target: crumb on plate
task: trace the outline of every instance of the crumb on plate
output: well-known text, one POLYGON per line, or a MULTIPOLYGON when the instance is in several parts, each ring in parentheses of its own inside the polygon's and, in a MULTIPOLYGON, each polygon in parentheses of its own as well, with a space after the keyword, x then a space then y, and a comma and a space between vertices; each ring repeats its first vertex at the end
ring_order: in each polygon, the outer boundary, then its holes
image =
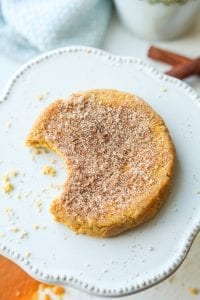
POLYGON ((191 287, 188 289, 190 294, 194 296, 199 294, 199 292, 200 292, 198 288, 192 287, 191 287))
POLYGON ((31 255, 32 254, 28 251, 26 251, 24 255, 25 258, 29 258, 31 255))
POLYGON ((51 162, 53 164, 54 164, 58 161, 56 159, 52 159, 51 162))
POLYGON ((8 181, 9 182, 4 182, 3 187, 2 185, 3 192, 8 194, 12 192, 14 189, 14 187, 12 183, 8 181))
POLYGON ((49 92, 48 91, 43 94, 39 94, 36 96, 36 100, 40 101, 43 100, 49 96, 49 92))
POLYGON ((41 154, 41 149, 37 148, 33 148, 35 149, 33 150, 35 155, 37 155, 41 154))
POLYGON ((10 176, 14 177, 18 176, 19 172, 17 170, 13 170, 10 172, 10 176))
POLYGON ((34 224, 33 227, 36 231, 37 230, 39 229, 39 225, 38 224, 34 224))
POLYGON ((6 183, 4 182, 9 182, 10 180, 9 176, 8 175, 4 175, 3 178, 3 182, 6 183))
POLYGON ((42 203, 39 197, 37 198, 36 199, 35 204, 38 211, 39 212, 41 212, 42 208, 42 203))
POLYGON ((55 176, 56 175, 56 171, 53 167, 49 166, 45 166, 42 168, 42 172, 44 175, 55 176))
POLYGON ((19 227, 15 226, 12 226, 10 229, 10 231, 15 232, 15 233, 20 231, 19 227))

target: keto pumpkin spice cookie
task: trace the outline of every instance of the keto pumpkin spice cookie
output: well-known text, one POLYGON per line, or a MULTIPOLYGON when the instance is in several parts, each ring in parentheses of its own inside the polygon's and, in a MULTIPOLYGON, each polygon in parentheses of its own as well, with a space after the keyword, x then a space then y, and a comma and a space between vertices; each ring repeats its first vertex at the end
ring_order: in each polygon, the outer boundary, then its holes
POLYGON ((82 233, 100 237, 111 237, 142 223, 152 218, 166 200, 172 180, 173 171, 175 162, 175 150, 167 128, 159 115, 145 102, 136 96, 116 90, 92 90, 84 92, 75 93, 65 100, 58 100, 48 106, 35 122, 26 140, 26 145, 33 147, 44 147, 55 152, 64 159, 69 175, 61 194, 51 205, 51 211, 56 220, 63 223, 78 233, 82 233))

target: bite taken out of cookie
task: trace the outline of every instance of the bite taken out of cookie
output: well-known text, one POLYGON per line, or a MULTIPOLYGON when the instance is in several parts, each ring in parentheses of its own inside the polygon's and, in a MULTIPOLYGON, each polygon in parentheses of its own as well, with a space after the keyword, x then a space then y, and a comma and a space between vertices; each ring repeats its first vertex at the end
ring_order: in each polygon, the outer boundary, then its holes
POLYGON ((64 100, 58 100, 49 105, 37 119, 26 139, 26 145, 32 147, 44 147, 55 152, 63 158, 68 172, 68 178, 64 184, 62 192, 51 204, 51 212, 57 221, 61 222, 77 232, 100 237, 109 237, 117 235, 154 217, 166 199, 171 185, 175 161, 175 150, 167 128, 160 116, 144 101, 134 95, 119 91, 106 89, 104 90, 91 90, 73 94, 64 100))

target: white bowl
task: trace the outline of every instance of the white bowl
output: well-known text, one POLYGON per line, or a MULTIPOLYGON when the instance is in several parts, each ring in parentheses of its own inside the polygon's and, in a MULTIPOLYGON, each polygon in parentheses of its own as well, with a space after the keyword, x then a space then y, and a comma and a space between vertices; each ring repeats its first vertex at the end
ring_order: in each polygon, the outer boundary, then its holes
POLYGON ((139 36, 147 39, 158 40, 164 40, 176 38, 182 35, 193 25, 200 10, 200 0, 190 0, 183 4, 174 4, 166 5, 162 3, 158 3, 152 4, 147 1, 149 0, 115 0, 115 4, 120 18, 123 24, 132 32, 139 36))

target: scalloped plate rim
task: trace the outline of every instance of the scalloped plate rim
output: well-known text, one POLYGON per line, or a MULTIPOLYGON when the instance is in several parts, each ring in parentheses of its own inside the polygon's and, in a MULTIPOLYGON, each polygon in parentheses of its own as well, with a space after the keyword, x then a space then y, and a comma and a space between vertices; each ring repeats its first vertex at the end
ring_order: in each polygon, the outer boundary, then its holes
MULTIPOLYGON (((174 260, 168 268, 153 278, 149 278, 149 280, 144 282, 140 285, 134 286, 134 285, 116 290, 104 289, 93 286, 86 282, 81 281, 67 274, 58 275, 56 276, 49 274, 45 274, 36 267, 31 265, 30 260, 26 259, 19 254, 0 242, 0 254, 10 259, 18 265, 33 277, 39 281, 54 284, 66 285, 97 296, 108 297, 117 297, 130 295, 147 289, 161 282, 166 279, 176 271, 185 259, 189 251, 196 236, 200 231, 200 215, 199 218, 195 225, 193 225, 182 247, 174 260)), ((184 90, 195 101, 200 105, 200 97, 195 90, 184 82, 180 80, 161 73, 147 63, 142 60, 141 59, 129 56, 122 56, 111 54, 105 51, 96 48, 80 46, 74 46, 70 47, 64 47, 52 50, 42 54, 30 60, 19 68, 7 82, 0 96, 0 103, 4 101, 8 98, 13 86, 23 73, 34 65, 54 56, 62 54, 68 54, 74 52, 82 52, 106 57, 108 60, 120 63, 120 64, 127 63, 139 64, 142 68, 141 71, 144 70, 149 72, 160 80, 165 82, 167 81, 184 90)))

